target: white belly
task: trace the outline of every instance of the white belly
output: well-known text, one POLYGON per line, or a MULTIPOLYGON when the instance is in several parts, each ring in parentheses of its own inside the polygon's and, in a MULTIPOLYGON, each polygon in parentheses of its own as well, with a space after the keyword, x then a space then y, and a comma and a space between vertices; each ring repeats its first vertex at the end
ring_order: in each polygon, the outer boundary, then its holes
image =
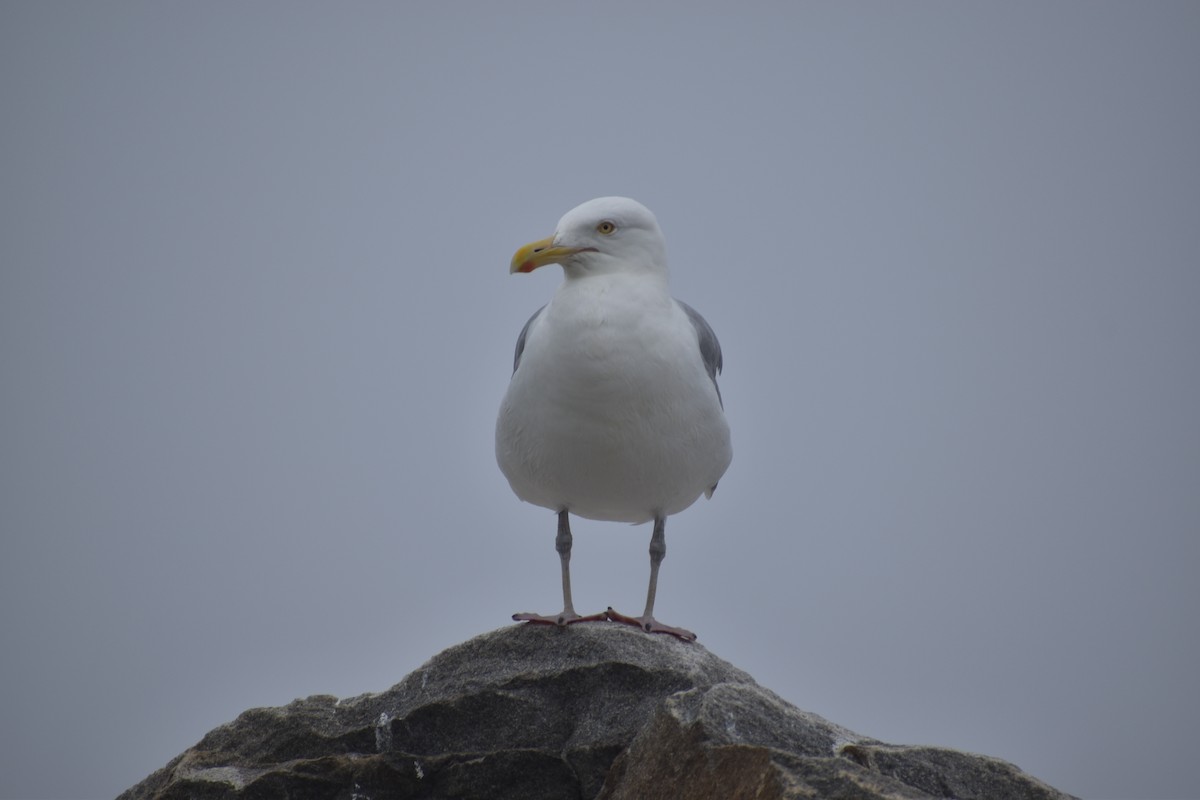
POLYGON ((702 364, 689 319, 671 302, 667 309, 656 299, 650 308, 625 301, 617 311, 591 305, 579 306, 556 298, 527 338, 524 356, 502 403, 496 429, 497 462, 518 497, 530 503, 598 520, 642 522, 680 512, 716 485, 731 460, 730 434, 714 387, 702 364))

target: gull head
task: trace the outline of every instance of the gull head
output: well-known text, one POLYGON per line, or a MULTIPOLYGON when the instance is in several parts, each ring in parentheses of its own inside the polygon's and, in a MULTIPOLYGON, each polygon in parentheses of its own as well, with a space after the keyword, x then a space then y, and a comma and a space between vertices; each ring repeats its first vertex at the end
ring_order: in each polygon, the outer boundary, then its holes
POLYGON ((622 197, 604 197, 588 201, 566 213, 560 220, 553 236, 524 245, 513 256, 510 273, 527 273, 547 264, 560 263, 569 277, 594 273, 633 272, 666 274, 665 240, 654 216, 646 207, 634 200, 622 197))

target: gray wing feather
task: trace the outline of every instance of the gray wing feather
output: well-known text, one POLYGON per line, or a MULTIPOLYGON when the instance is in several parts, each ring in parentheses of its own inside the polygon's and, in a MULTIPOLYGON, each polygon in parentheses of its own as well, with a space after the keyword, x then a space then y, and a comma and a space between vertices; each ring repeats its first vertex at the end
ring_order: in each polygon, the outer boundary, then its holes
POLYGON ((700 353, 707 372, 717 391, 719 402, 723 405, 716 377, 723 369, 723 360, 721 348, 715 332, 699 312, 684 302, 677 300, 675 302, 686 312, 698 336, 700 353))
POLYGON ((543 304, 529 319, 520 331, 516 344, 513 365, 513 373, 517 370, 524 350, 527 334, 534 321, 541 313, 545 306, 543 304))

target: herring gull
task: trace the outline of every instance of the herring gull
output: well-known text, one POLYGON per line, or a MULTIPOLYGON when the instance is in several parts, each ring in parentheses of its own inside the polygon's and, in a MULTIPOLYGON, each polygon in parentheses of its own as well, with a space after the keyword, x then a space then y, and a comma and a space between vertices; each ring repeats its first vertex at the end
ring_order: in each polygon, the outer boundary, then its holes
POLYGON ((562 625, 605 618, 692 640, 696 634, 658 622, 653 615, 659 568, 665 554, 665 519, 691 506, 702 493, 710 496, 731 461, 730 435, 716 379, 722 368, 722 353, 715 333, 700 314, 670 296, 664 238, 652 212, 629 198, 605 197, 588 201, 563 215, 553 236, 523 246, 513 256, 510 272, 527 273, 547 264, 561 264, 565 277, 550 301, 531 317, 518 336, 511 380, 499 412, 496 430, 496 461, 519 499, 557 512, 556 549, 560 557, 564 606, 559 615, 515 614, 515 620, 562 625), (590 519, 633 523, 654 522, 649 551, 651 568, 645 609, 641 617, 629 617, 611 610, 585 617, 574 612, 569 567, 572 542, 569 514, 590 519))

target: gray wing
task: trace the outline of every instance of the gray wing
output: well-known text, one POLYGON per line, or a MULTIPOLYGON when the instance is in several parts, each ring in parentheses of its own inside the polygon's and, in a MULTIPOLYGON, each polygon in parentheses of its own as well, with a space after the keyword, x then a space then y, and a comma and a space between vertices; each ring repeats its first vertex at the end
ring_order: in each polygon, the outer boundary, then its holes
MULTIPOLYGON (((723 359, 720 344, 714 331, 701 314, 689 305, 676 299, 675 302, 685 311, 697 334, 699 342, 700 353, 707 372, 714 385, 723 409, 723 403, 716 377, 723 369, 723 359)), ((522 345, 525 332, 522 332, 522 345)))
MULTIPOLYGON (((516 344, 513 365, 514 374, 520 363, 524 348, 527 334, 534 321, 541 313, 544 309, 546 305, 542 305, 529 319, 520 331, 516 344)), ((719 347, 718 349, 718 360, 719 358, 719 347)))

